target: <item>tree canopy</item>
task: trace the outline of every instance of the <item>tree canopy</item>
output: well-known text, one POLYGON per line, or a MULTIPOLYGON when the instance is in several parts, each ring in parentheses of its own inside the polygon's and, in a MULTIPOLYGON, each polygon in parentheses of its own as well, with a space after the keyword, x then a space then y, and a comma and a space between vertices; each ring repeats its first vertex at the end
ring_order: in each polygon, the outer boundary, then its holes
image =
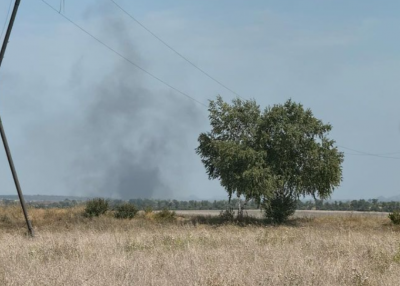
POLYGON ((231 105, 225 102, 219 95, 216 100, 209 103, 209 116, 211 127, 211 131, 200 134, 196 151, 200 156, 210 179, 218 179, 223 187, 227 190, 230 199, 233 194, 255 200, 259 203, 267 203, 278 194, 296 198, 303 196, 310 195, 324 199, 329 197, 342 180, 342 163, 344 158, 343 153, 339 152, 333 140, 327 136, 333 127, 314 117, 312 111, 291 100, 266 108, 263 112, 254 100, 248 100, 234 99, 231 105))

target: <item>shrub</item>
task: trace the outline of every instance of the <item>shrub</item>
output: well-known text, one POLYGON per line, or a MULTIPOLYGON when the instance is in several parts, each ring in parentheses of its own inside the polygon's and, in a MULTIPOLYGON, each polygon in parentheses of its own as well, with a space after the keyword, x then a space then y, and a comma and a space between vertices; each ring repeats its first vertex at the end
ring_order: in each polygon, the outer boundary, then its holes
POLYGON ((224 221, 233 221, 234 219, 234 212, 233 208, 229 207, 225 210, 222 210, 219 215, 219 218, 224 221))
POLYGON ((144 209, 145 214, 149 214, 153 213, 153 208, 150 206, 146 206, 144 209))
POLYGON ((84 211, 84 215, 87 217, 97 217, 104 214, 108 209, 108 203, 105 199, 99 198, 98 198, 91 200, 87 201, 86 206, 84 211))
POLYGON ((393 224, 399 225, 400 223, 400 211, 394 211, 388 215, 389 219, 391 220, 393 224))
POLYGON ((287 195, 282 193, 278 193, 273 196, 268 202, 263 204, 263 207, 265 211, 266 218, 277 224, 281 224, 285 222, 290 216, 294 214, 297 206, 297 200, 290 195, 287 195))
POLYGON ((6 214, 4 214, 0 216, 0 222, 6 224, 11 224, 12 222, 11 218, 6 214))
POLYGON ((155 217, 155 219, 163 221, 174 221, 176 218, 176 213, 167 209, 163 209, 163 210, 156 213, 154 217, 155 217))
POLYGON ((131 219, 137 214, 138 210, 133 204, 128 203, 124 203, 124 204, 117 206, 114 215, 115 218, 120 219, 131 219))

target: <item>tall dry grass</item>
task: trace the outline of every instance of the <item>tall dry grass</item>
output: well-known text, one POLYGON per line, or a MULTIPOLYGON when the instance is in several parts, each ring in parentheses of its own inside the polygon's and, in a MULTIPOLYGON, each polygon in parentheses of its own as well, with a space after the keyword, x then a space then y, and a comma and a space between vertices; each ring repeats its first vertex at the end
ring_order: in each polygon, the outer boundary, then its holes
POLYGON ((0 211, 0 285, 400 285, 400 229, 391 225, 388 219, 376 217, 322 217, 311 219, 298 219, 283 226, 232 224, 219 224, 214 220, 191 220, 183 218, 174 223, 159 223, 150 215, 131 220, 116 220, 110 215, 90 220, 81 216, 82 209, 60 210, 29 210, 37 235, 33 240, 26 236, 23 221, 18 208, 2 209, 0 211))

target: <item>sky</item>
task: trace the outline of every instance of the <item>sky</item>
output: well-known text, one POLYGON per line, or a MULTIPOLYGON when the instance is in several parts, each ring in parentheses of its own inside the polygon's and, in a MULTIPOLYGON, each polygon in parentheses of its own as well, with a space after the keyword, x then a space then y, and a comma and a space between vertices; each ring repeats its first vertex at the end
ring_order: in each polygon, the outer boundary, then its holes
MULTIPOLYGON (((156 80, 106 48, 51 9, 40 0, 22 0, 5 58, 0 69, 0 110, 24 194, 99 196, 127 199, 139 197, 189 199, 224 199, 227 194, 217 181, 209 181, 196 151, 198 134, 210 129, 205 107, 156 80)), ((400 26, 399 1, 372 1, 310 0, 298 1, 232 0, 174 1, 166 0, 144 1, 114 0, 158 36, 195 64, 244 98, 255 99, 262 108, 292 99, 311 109, 316 117, 333 126, 330 135, 346 153, 343 168, 343 181, 333 194, 332 199, 365 199, 400 195, 400 79, 400 41, 398 37, 400 26), (399 159, 363 155, 357 151, 394 157, 399 159)), ((88 1, 66 0, 61 12, 130 61, 203 104, 220 95, 227 101, 234 99, 235 95, 200 72, 161 43, 108 0, 88 1)), ((16 194, 4 152, 0 152, 0 194, 16 194)), ((10 0, 0 0, 0 29, 6 20, 10 0)), ((60 9, 60 0, 47 0, 50 5, 60 9)))

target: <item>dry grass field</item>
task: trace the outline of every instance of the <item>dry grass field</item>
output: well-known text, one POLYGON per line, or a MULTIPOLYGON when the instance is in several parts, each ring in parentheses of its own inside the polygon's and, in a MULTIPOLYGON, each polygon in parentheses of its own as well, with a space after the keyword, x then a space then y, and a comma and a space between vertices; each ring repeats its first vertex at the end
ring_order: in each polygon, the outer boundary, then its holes
POLYGON ((154 215, 142 215, 132 220, 116 220, 111 215, 90 219, 81 216, 82 209, 62 210, 29 210, 37 234, 34 239, 27 237, 19 208, 0 208, 0 285, 215 285, 400 285, 400 228, 391 225, 386 217, 362 216, 324 216, 312 218, 295 218, 286 225, 280 226, 266 225, 259 221, 250 219, 245 223, 220 223, 210 218, 196 218, 180 217, 174 222, 161 222, 154 219, 154 215))
MULTIPOLYGON (((346 211, 331 211, 309 210, 297 210, 293 217, 298 218, 312 218, 326 216, 347 216, 345 217, 353 216, 357 216, 370 217, 368 216, 377 217, 387 217, 389 213, 385 212, 368 212, 346 211)), ((220 214, 220 210, 180 210, 176 213, 183 215, 199 215, 212 216, 216 216, 220 214)), ((245 210, 246 214, 253 217, 261 218, 264 213, 259 210, 245 210)))

